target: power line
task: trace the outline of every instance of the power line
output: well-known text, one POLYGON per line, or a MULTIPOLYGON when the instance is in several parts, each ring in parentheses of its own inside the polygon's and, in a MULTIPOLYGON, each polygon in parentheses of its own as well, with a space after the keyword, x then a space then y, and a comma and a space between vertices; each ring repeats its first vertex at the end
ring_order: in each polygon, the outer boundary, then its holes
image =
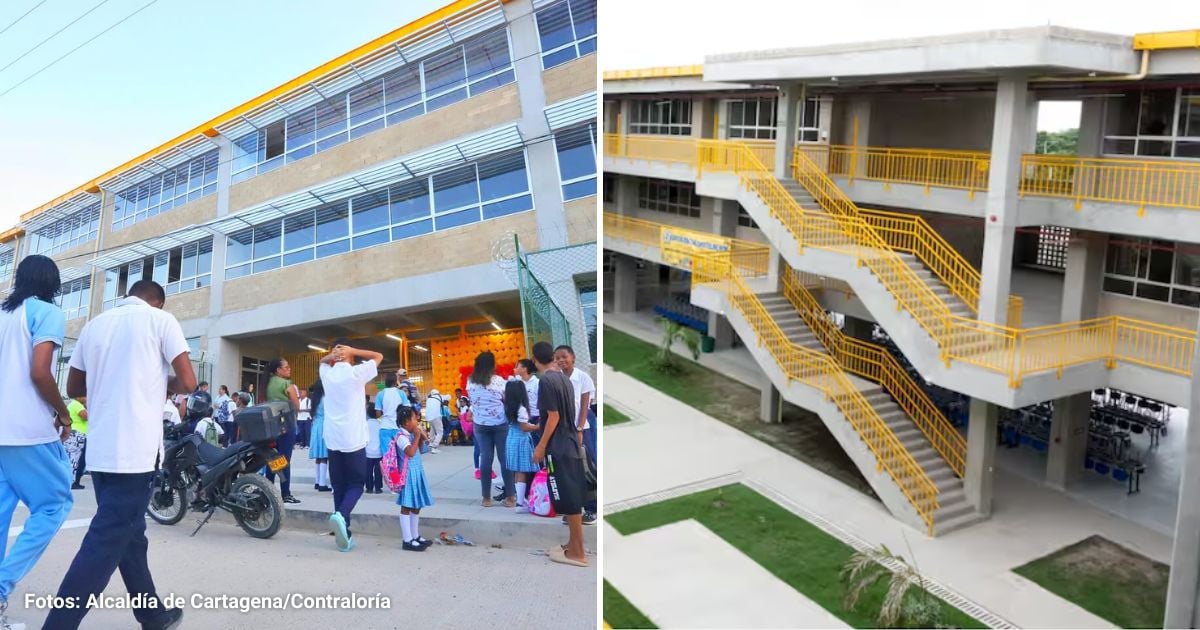
MULTIPOLYGON (((159 0, 150 0, 149 2, 98 33, 27 77, 3 92, 0 92, 0 98, 2 98, 14 90, 85 46, 123 23, 157 2, 159 0)), ((108 1, 109 0, 102 0, 101 4, 108 1)))
POLYGON ((44 4, 48 0, 40 0, 39 2, 11 23, 0 30, 0 34, 2 34, 20 22, 35 10, 44 4))
POLYGON ((79 16, 14 59, 4 66, 0 68, 1 73, 30 54, 70 27, 95 11, 110 0, 102 0, 84 13, 79 16))

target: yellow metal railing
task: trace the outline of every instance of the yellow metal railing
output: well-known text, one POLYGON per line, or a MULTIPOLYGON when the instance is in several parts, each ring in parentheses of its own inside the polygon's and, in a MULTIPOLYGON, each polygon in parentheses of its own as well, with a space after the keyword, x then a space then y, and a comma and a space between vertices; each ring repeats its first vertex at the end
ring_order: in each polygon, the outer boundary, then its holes
POLYGON ((721 236, 706 232, 604 212, 604 233, 606 238, 614 238, 660 248, 660 254, 665 262, 686 267, 691 256, 714 252, 729 252, 730 258, 743 274, 752 277, 765 276, 768 270, 770 249, 767 245, 730 237, 721 236))
POLYGON ((973 196, 976 191, 986 191, 988 184, 990 155, 986 152, 899 148, 860 147, 841 145, 802 145, 796 145, 796 151, 804 153, 808 158, 825 169, 828 174, 848 177, 851 181, 858 179, 912 184, 925 186, 927 193, 930 186, 966 189, 973 196))
POLYGON ((1144 215, 1146 205, 1155 206, 1200 209, 1200 164, 1193 162, 1173 162, 1158 160, 1111 158, 1082 158, 1071 156, 1045 155, 1025 155, 1022 159, 1020 194, 1074 199, 1077 211, 1083 200, 1137 205, 1139 216, 1144 215))
POLYGON ((605 156, 678 163, 695 165, 697 157, 695 140, 690 138, 676 138, 648 135, 605 134, 604 149, 605 156))
POLYGON ((766 348, 787 378, 818 389, 835 404, 873 454, 879 469, 887 472, 928 527, 929 535, 933 534, 934 515, 939 506, 937 487, 896 436, 830 355, 801 346, 790 341, 758 298, 746 285, 736 267, 718 253, 693 257, 693 283, 717 287, 727 294, 728 301, 746 320, 757 336, 759 345, 766 348))
POLYGON ((875 344, 846 335, 830 320, 825 311, 808 290, 800 273, 793 270, 783 276, 784 293, 831 356, 847 371, 882 385, 930 442, 934 449, 960 478, 965 474, 966 441, 936 406, 923 388, 918 385, 890 352, 875 344))

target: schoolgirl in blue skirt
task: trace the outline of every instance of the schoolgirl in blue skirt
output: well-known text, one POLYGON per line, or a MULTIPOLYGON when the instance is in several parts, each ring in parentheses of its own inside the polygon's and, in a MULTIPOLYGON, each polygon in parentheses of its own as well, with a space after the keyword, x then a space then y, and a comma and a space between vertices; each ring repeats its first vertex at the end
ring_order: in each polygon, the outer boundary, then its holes
POLYGON ((526 492, 528 480, 540 469, 533 459, 533 446, 531 433, 538 430, 539 426, 531 423, 527 388, 522 380, 509 380, 505 386, 504 406, 508 427, 506 442, 506 468, 515 473, 516 509, 518 513, 527 511, 526 502, 526 492))
POLYGON ((315 474, 316 478, 314 488, 320 491, 331 491, 332 489, 329 483, 328 460, 328 450, 323 434, 324 417, 323 398, 323 387, 319 379, 309 388, 311 405, 315 411, 313 424, 311 430, 308 454, 309 458, 316 461, 315 474))
POLYGON ((426 479, 421 458, 421 445, 429 440, 428 435, 420 428, 419 419, 411 407, 400 407, 397 412, 397 422, 399 430, 395 438, 395 447, 402 456, 407 459, 407 470, 404 484, 395 503, 401 506, 400 522, 403 536, 403 549, 410 551, 424 551, 433 543, 419 535, 419 510, 434 504, 426 479))

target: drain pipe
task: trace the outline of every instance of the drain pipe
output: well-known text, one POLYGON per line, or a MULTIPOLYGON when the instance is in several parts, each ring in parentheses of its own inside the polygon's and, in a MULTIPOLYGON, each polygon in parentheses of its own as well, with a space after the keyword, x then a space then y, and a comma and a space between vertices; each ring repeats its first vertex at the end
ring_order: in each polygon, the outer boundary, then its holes
POLYGON ((1085 77, 1036 77, 1029 80, 1031 82, 1104 82, 1139 81, 1144 79, 1148 75, 1148 71, 1150 55, 1150 49, 1143 49, 1141 59, 1140 69, 1138 73, 1123 75, 1099 77, 1094 75, 1085 77))

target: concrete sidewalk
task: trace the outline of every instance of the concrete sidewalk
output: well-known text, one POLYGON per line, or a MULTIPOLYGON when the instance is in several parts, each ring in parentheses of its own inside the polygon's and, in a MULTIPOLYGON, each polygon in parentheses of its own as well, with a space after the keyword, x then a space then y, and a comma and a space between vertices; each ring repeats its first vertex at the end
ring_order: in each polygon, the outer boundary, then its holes
MULTIPOLYGON (((924 574, 959 595, 1019 627, 1108 628, 1113 625, 1014 573, 1012 569, 1096 533, 1158 561, 1169 561, 1171 538, 1112 516, 1061 493, 998 470, 995 482, 995 508, 991 519, 935 539, 897 521, 880 504, 800 462, 605 365, 604 376, 608 396, 640 421, 605 429, 604 496, 606 507, 718 476, 740 474, 751 483, 795 504, 787 507, 826 519, 852 536, 871 545, 882 543, 915 558, 924 574)), ((607 530, 605 575, 636 606, 653 602, 654 594, 620 576, 634 569, 613 566, 628 540, 607 530)), ((638 557, 630 561, 650 563, 669 562, 665 559, 638 557)))

